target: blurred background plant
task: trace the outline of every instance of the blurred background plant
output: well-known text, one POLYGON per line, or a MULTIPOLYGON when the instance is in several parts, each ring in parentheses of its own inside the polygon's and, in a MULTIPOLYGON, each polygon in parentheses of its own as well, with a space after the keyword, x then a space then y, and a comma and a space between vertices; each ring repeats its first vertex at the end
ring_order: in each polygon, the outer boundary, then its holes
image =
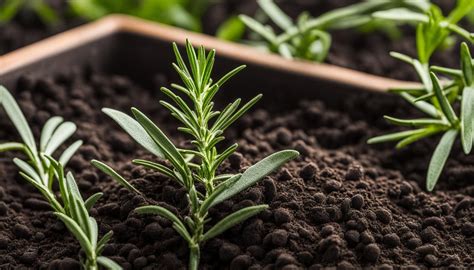
POLYGON ((278 7, 273 0, 257 0, 262 12, 254 18, 246 15, 241 15, 240 19, 254 34, 250 36, 251 40, 248 42, 255 46, 271 52, 278 53, 284 57, 291 59, 296 58, 319 62, 324 62, 329 52, 332 42, 331 31, 344 29, 365 27, 365 31, 372 31, 375 29, 382 29, 394 38, 400 37, 400 33, 393 22, 380 20, 370 15, 375 12, 395 8, 403 8, 419 12, 423 12, 430 8, 430 2, 426 0, 413 1, 409 0, 397 0, 393 1, 385 0, 376 0, 362 1, 358 3, 329 11, 315 18, 311 17, 309 13, 305 12, 301 14, 294 20, 278 7), (279 34, 271 25, 274 25, 281 29, 279 34))
POLYGON ((20 11, 25 10, 29 10, 34 12, 46 25, 50 25, 58 23, 60 19, 59 18, 55 10, 51 6, 47 4, 45 0, 6 0, 0 3, 0 23, 4 23, 8 22, 14 18, 20 11))
POLYGON ((126 14, 153 21, 168 24, 199 32, 202 32, 201 18, 208 7, 210 0, 124 0, 120 1, 116 0, 70 0, 70 6, 73 12, 78 16, 87 20, 93 20, 98 19, 106 15, 114 13, 126 14))

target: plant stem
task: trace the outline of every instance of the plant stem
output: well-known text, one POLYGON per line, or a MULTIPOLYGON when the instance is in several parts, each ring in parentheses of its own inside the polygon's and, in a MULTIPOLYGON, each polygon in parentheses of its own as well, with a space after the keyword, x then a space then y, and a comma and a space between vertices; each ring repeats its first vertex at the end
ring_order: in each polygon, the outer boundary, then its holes
POLYGON ((200 249, 198 244, 194 244, 196 245, 190 246, 189 269, 190 270, 197 270, 199 265, 200 255, 200 249))

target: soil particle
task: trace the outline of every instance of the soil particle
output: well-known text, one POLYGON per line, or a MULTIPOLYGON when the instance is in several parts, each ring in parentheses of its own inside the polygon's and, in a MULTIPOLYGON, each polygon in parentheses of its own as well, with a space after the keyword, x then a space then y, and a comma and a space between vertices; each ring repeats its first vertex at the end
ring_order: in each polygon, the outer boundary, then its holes
POLYGON ((363 256, 366 261, 373 263, 377 262, 379 258, 381 252, 380 249, 377 244, 370 244, 366 246, 365 245, 363 252, 363 256))

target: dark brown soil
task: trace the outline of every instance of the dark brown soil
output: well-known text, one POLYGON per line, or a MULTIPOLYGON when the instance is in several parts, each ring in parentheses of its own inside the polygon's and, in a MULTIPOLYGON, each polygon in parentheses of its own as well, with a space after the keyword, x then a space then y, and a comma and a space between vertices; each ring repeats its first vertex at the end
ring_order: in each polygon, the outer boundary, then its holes
MULTIPOLYGON (((374 74, 398 79, 419 81, 412 68, 390 57, 388 52, 393 51, 405 53, 412 56, 416 56, 415 43, 413 30, 407 28, 405 37, 399 40, 392 40, 382 33, 362 33, 355 31, 338 31, 333 34, 333 46, 327 59, 328 63, 374 74)), ((64 0, 48 0, 58 11, 66 22, 55 26, 45 26, 34 15, 25 13, 21 14, 11 23, 0 27, 0 55, 65 30, 80 23, 69 16, 64 0)), ((220 24, 229 16, 243 14, 253 15, 258 8, 255 0, 225 0, 212 6, 204 17, 204 29, 206 33, 213 35, 220 24)), ((354 0, 321 1, 305 0, 282 0, 277 2, 289 14, 294 17, 304 11, 309 11, 314 17, 330 10, 358 2, 354 0)), ((433 64, 450 67, 458 67, 458 46, 455 46, 435 56, 433 60, 433 64)), ((437 0, 445 10, 451 10, 454 0, 437 0)), ((472 31, 474 31, 472 24, 465 26, 472 31)))
MULTIPOLYGON (((278 105, 258 108, 243 118, 236 127, 226 134, 229 140, 240 143, 239 152, 223 165, 222 172, 236 173, 276 150, 292 148, 300 151, 301 157, 232 200, 212 209, 211 216, 215 221, 242 207, 262 203, 271 205, 268 210, 210 241, 202 249, 202 269, 316 269, 333 266, 343 269, 377 266, 384 270, 405 266, 411 269, 434 267, 473 268, 474 228, 474 156, 465 156, 456 147, 435 193, 424 193, 424 173, 435 141, 424 141, 402 151, 396 151, 389 145, 374 147, 366 145, 366 138, 387 131, 391 128, 380 119, 383 114, 407 115, 407 109, 397 99, 367 94, 356 100, 349 100, 344 108, 327 108, 321 101, 306 101, 288 111, 278 111, 278 105)), ((179 144, 186 144, 187 140, 177 133, 175 123, 158 103, 158 86, 169 85, 164 75, 156 76, 157 88, 145 89, 123 77, 99 74, 88 69, 78 70, 53 78, 34 80, 24 77, 18 81, 19 91, 15 95, 31 124, 36 135, 49 116, 60 115, 78 124, 78 131, 74 138, 84 140, 85 144, 68 166, 75 174, 82 192, 86 195, 102 190, 106 195, 91 212, 99 221, 101 234, 112 229, 116 235, 103 252, 128 269, 185 269, 187 260, 187 246, 165 219, 155 216, 139 216, 132 212, 134 208, 145 203, 145 199, 130 193, 90 166, 89 160, 95 158, 109 163, 146 194, 148 203, 157 203, 181 214, 186 214, 185 191, 162 175, 131 165, 132 158, 155 159, 138 147, 109 119, 99 112, 101 107, 110 107, 125 111, 134 105, 148 114, 179 144)), ((56 218, 38 193, 20 177, 11 161, 13 154, 9 153, 0 158, 0 268, 33 269, 77 269, 78 244, 56 218)), ((0 119, 0 137, 2 141, 15 140, 19 138, 2 112, 0 119)))

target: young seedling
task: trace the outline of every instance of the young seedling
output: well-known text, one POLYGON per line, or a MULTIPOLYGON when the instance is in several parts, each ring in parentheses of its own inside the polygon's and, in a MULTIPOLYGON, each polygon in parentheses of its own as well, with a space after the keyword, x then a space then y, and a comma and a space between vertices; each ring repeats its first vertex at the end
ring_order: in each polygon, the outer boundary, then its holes
POLYGON ((408 22, 417 24, 416 40, 418 60, 403 54, 391 52, 392 56, 413 66, 422 83, 422 87, 407 89, 390 89, 399 94, 412 105, 430 117, 421 119, 406 120, 385 116, 388 121, 396 125, 417 127, 415 130, 405 131, 373 138, 367 142, 372 143, 379 143, 391 141, 399 141, 397 148, 403 147, 417 141, 440 133, 444 134, 433 155, 427 172, 427 190, 432 191, 438 181, 458 133, 461 135, 464 152, 470 154, 472 147, 472 105, 474 101, 471 93, 472 81, 472 62, 468 46, 465 42, 461 46, 461 54, 462 72, 440 67, 430 67, 430 59, 435 52, 446 40, 452 34, 456 34, 471 43, 474 43, 474 35, 456 24, 474 8, 474 1, 468 0, 458 0, 456 7, 451 11, 447 17, 443 16, 439 7, 432 4, 428 12, 422 13, 400 8, 376 12, 372 16, 381 19, 408 22), (443 85, 432 71, 451 75, 455 79, 443 85), (458 103, 461 99, 461 114, 459 118, 456 114, 451 103, 458 103))
POLYGON ((16 142, 0 143, 0 152, 11 151, 22 151, 27 159, 14 158, 13 161, 20 170, 20 175, 35 187, 44 197, 53 209, 56 216, 60 219, 79 242, 86 256, 85 260, 81 260, 84 269, 95 270, 101 265, 106 268, 116 270, 121 268, 118 264, 107 258, 100 255, 105 245, 110 239, 112 235, 111 231, 98 240, 98 228, 96 220, 89 215, 89 211, 103 193, 96 193, 84 201, 80 193, 72 173, 64 174, 64 167, 82 144, 82 141, 76 141, 63 152, 58 160, 51 157, 56 151, 76 130, 75 124, 63 121, 62 117, 53 117, 47 121, 41 132, 40 144, 37 146, 31 130, 21 110, 11 94, 4 87, 0 86, 0 102, 9 117, 20 135, 23 143, 16 142), (56 194, 52 187, 56 180, 59 187, 60 199, 56 194))
POLYGON ((432 92, 421 91, 417 89, 406 89, 401 92, 408 101, 417 108, 429 116, 428 118, 414 119, 408 120, 385 116, 386 120, 395 125, 413 127, 416 129, 381 136, 370 139, 367 143, 379 143, 393 141, 398 141, 397 148, 401 148, 424 138, 443 133, 442 137, 432 156, 428 169, 426 186, 429 191, 433 190, 442 172, 444 166, 448 158, 456 138, 460 134, 463 149, 466 155, 471 153, 474 139, 473 131, 474 119, 474 63, 466 43, 462 43, 461 48, 461 69, 459 70, 437 67, 432 67, 430 71, 435 71, 453 77, 444 87, 434 72, 430 72, 429 85, 432 89, 432 92), (460 114, 456 114, 453 104, 460 103, 460 114), (408 93, 416 93, 416 97, 408 93))
MULTIPOLYGON (((244 66, 237 67, 215 83, 211 78, 214 63, 215 51, 211 50, 208 54, 202 46, 196 51, 188 41, 186 47, 189 65, 185 64, 176 44, 173 44, 176 62, 173 66, 185 85, 171 84, 174 89, 188 98, 192 106, 188 105, 183 98, 167 88, 160 89, 176 104, 160 101, 183 125, 178 130, 192 137, 193 149, 178 149, 163 132, 145 115, 136 108, 131 108, 135 119, 123 113, 110 109, 102 110, 121 126, 136 142, 156 156, 169 162, 170 166, 166 166, 150 161, 134 159, 133 163, 155 170, 173 179, 187 190, 187 196, 190 207, 187 215, 180 217, 160 206, 141 206, 135 211, 142 214, 158 214, 168 219, 173 223, 173 227, 187 242, 190 250, 189 269, 194 270, 198 268, 201 244, 266 209, 269 205, 259 205, 244 208, 229 215, 211 227, 208 212, 210 208, 238 194, 298 155, 296 151, 288 150, 275 153, 248 168, 244 173, 234 175, 218 174, 219 166, 239 147, 235 143, 220 153, 216 145, 224 139, 223 132, 252 107, 262 96, 257 96, 239 108, 241 100, 237 99, 220 112, 213 110, 214 104, 212 100, 220 88, 232 77, 242 70, 244 66), (197 185, 203 187, 204 191, 198 191, 197 185)), ((110 167, 98 161, 93 161, 94 165, 130 190, 139 192, 110 167)))
POLYGON ((0 23, 8 22, 14 18, 16 14, 22 10, 27 9, 31 10, 36 13, 41 20, 47 25, 51 25, 56 23, 60 20, 54 9, 47 5, 44 0, 5 0, 0 6, 0 23))
POLYGON ((209 4, 209 0, 131 0, 109 1, 111 0, 70 0, 69 3, 71 8, 77 16, 90 20, 98 19, 108 14, 118 13, 130 15, 149 20, 177 26, 199 32, 202 31, 201 18, 209 4))
MULTIPOLYGON (((468 15, 470 11, 474 9, 474 1, 470 0, 458 0, 455 8, 445 17, 442 13, 441 8, 431 3, 429 10, 414 10, 401 7, 388 10, 374 12, 372 17, 380 19, 394 21, 402 23, 411 23, 416 25, 417 29, 416 37, 417 39, 417 45, 418 61, 425 66, 426 71, 432 55, 447 39, 453 33, 461 37, 470 42, 474 42, 474 37, 470 32, 458 25, 459 21, 468 15)), ((428 77, 427 74, 423 75, 428 77)))
POLYGON ((276 32, 271 26, 262 24, 257 20, 245 15, 241 15, 240 19, 244 22, 246 26, 263 39, 263 41, 254 43, 257 47, 262 47, 271 52, 278 53, 284 57, 291 59, 296 58, 319 62, 323 62, 327 57, 331 44, 331 30, 354 28, 364 25, 373 21, 372 13, 376 11, 390 9, 396 7, 404 7, 410 10, 422 11, 428 8, 429 4, 427 0, 412 1, 410 0, 382 0, 368 1, 333 10, 326 13, 316 18, 310 18, 309 13, 304 13, 299 16, 295 22, 287 15, 271 0, 257 0, 261 9, 273 23, 284 31, 280 34, 276 34, 276 32))

